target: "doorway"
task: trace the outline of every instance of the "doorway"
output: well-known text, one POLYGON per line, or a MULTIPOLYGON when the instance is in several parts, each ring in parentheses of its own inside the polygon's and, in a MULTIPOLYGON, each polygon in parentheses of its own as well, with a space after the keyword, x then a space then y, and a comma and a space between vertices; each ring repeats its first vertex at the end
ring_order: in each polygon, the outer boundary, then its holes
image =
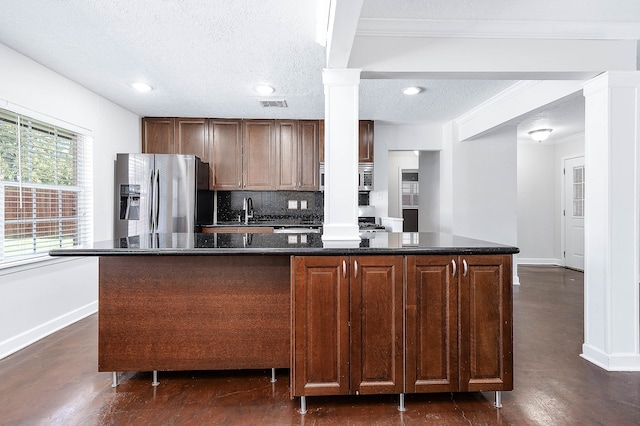
POLYGON ((564 164, 564 204, 563 215, 565 235, 564 244, 564 258, 566 267, 579 270, 584 272, 584 225, 585 163, 584 156, 580 157, 565 159, 564 164))

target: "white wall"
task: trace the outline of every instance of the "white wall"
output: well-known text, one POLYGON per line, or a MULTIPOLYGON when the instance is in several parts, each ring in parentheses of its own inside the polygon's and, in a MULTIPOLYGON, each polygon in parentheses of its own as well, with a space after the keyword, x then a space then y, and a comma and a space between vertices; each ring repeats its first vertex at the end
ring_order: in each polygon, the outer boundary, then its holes
POLYGON ((453 233, 457 235, 517 246, 517 171, 516 126, 506 126, 472 141, 453 143, 452 187, 453 191, 453 233))
MULTIPOLYGON (((34 112, 41 119, 48 116, 88 130, 93 138, 94 224, 94 240, 111 239, 113 216, 113 165, 116 152, 140 152, 140 117, 114 104, 22 55, 0 43, 0 107, 12 105, 34 112)), ((0 269, 0 358, 5 356, 97 310, 97 260, 92 258, 57 258, 34 264, 0 269)))
POLYGON ((441 212, 440 199, 440 151, 420 151, 419 164, 419 219, 418 228, 420 232, 440 232, 440 216, 441 212))
POLYGON ((376 121, 374 125, 374 162, 375 166, 374 173, 374 190, 370 195, 370 203, 376 207, 376 217, 383 217, 392 216, 389 203, 389 177, 390 173, 389 156, 389 151, 439 151, 442 147, 442 126, 438 124, 430 125, 397 125, 380 123, 376 121))
POLYGON ((580 134, 552 143, 519 143, 517 156, 518 194, 518 246, 521 250, 517 260, 521 264, 541 264, 564 265, 562 255, 564 241, 562 237, 564 193, 563 189, 564 179, 562 173, 565 159, 584 155, 584 135, 580 134))

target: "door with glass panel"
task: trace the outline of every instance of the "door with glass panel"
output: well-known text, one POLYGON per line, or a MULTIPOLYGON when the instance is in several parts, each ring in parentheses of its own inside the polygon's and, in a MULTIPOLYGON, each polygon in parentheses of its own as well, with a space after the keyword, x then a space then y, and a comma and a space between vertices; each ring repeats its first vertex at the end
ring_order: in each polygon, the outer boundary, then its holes
POLYGON ((584 196, 585 192, 585 164, 584 157, 578 157, 565 160, 564 169, 564 186, 565 190, 564 205, 564 213, 565 245, 564 250, 565 266, 573 269, 584 270, 584 216, 585 200, 584 196))

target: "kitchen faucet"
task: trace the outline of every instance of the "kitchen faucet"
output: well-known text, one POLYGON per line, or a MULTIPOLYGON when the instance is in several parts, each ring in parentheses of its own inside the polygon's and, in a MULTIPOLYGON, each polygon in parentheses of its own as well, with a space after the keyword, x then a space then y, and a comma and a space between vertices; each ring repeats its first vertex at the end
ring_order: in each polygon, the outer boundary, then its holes
POLYGON ((253 205, 252 198, 250 197, 246 198, 246 196, 243 200, 244 224, 248 224, 249 218, 253 218, 254 214, 253 209, 253 205))

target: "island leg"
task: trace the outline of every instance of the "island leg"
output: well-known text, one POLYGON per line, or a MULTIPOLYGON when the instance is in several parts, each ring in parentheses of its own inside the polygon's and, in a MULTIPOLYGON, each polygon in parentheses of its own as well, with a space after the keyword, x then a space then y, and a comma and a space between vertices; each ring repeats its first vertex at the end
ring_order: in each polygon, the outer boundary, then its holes
POLYGON ((498 408, 502 408, 501 395, 501 391, 495 391, 495 396, 494 407, 498 408))
POLYGON ((301 396, 300 405, 301 403, 299 413, 302 414, 306 414, 307 412, 306 402, 306 398, 305 396, 301 396))
POLYGON ((154 370, 153 373, 153 377, 152 386, 158 386, 159 384, 158 378, 158 374, 157 370, 154 370))
POLYGON ((407 411, 406 410, 405 403, 405 395, 404 393, 400 393, 399 396, 399 402, 398 411, 403 412, 407 411))
POLYGON ((271 369, 272 374, 270 382, 273 383, 277 381, 276 374, 276 369, 274 368, 271 369))
POLYGON ((118 377, 118 373, 114 371, 113 373, 112 371, 112 388, 114 388, 118 386, 119 384, 118 377))

